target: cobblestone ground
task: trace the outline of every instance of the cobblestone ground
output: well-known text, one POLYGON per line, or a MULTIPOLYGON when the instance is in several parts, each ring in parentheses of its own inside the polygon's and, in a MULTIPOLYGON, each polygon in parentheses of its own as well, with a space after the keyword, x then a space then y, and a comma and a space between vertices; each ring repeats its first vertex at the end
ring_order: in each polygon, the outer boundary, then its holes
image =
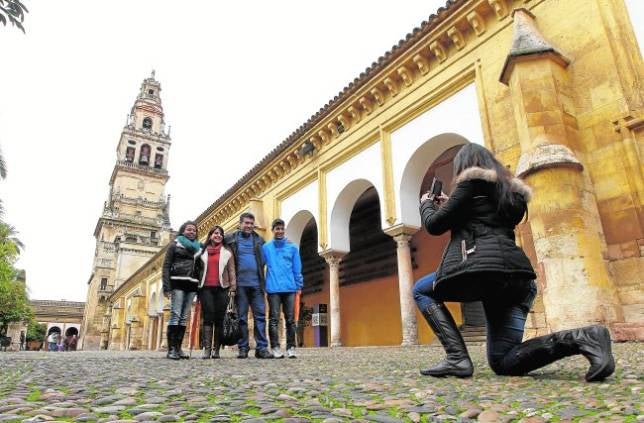
POLYGON ((472 379, 437 379, 419 376, 418 369, 442 356, 442 351, 436 347, 377 348, 301 349, 297 360, 236 360, 233 351, 225 350, 221 360, 192 359, 174 362, 155 352, 0 353, 0 422, 74 421, 79 422, 194 421, 198 422, 241 421, 247 422, 364 421, 388 422, 405 421, 486 421, 490 422, 591 421, 644 421, 642 397, 644 358, 644 344, 619 344, 614 346, 617 359, 617 372, 603 383, 587 383, 582 380, 588 364, 582 356, 573 357, 539 370, 527 377, 497 377, 487 368, 483 346, 470 348, 477 371, 472 379))

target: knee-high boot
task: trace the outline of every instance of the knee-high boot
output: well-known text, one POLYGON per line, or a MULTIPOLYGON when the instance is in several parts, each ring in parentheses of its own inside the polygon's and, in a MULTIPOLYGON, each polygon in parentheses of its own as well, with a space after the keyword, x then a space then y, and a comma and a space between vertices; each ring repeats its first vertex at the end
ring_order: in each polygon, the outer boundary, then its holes
POLYGON ((222 330, 221 325, 215 325, 216 333, 214 334, 213 343, 214 341, 213 351, 211 357, 213 359, 219 359, 220 357, 220 337, 219 339, 222 330))
POLYGON ((615 368, 615 364, 611 349, 610 332, 603 326, 595 325, 586 327, 556 332, 551 334, 527 340, 510 351, 507 364, 502 369, 506 374, 515 375, 522 375, 568 356, 582 354, 590 362, 590 367, 585 376, 586 381, 601 381, 613 373, 615 368))
POLYGON ((452 376, 463 377, 470 377, 473 373, 473 366, 467 351, 464 341, 451 315, 443 303, 433 303, 421 312, 445 349, 446 353, 446 358, 432 367, 420 371, 422 375, 428 375, 436 377, 452 376))
POLYGON ((182 349, 182 344, 183 340, 186 330, 186 326, 183 326, 179 325, 181 326, 177 326, 177 331, 175 337, 176 341, 175 345, 177 354, 180 358, 181 359, 189 359, 190 357, 189 355, 185 353, 182 349))
POLYGON ((212 344, 213 326, 209 324, 203 324, 203 336, 202 340, 203 344, 203 352, 202 359, 209 359, 211 355, 212 349, 212 344))
POLYGON ((167 339, 168 351, 166 357, 170 359, 176 360, 181 359, 177 353, 175 341, 176 337, 176 329, 179 327, 175 325, 167 325, 167 339))

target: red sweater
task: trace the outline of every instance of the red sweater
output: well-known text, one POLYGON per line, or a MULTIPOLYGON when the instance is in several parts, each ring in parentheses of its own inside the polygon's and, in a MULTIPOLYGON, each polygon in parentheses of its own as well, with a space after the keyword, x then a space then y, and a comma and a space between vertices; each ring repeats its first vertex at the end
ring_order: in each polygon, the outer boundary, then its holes
POLYGON ((219 261, 221 248, 221 244, 215 246, 211 246, 207 247, 208 257, 208 261, 206 275, 205 279, 204 286, 209 287, 215 287, 220 286, 219 273, 219 261))

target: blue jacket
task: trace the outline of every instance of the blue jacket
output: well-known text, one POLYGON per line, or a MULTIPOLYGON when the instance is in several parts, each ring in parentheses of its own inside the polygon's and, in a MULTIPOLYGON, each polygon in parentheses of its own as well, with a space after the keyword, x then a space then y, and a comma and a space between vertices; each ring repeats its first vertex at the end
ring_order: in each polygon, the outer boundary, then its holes
POLYGON ((302 267, 299 251, 296 245, 286 239, 275 239, 262 245, 262 253, 263 259, 267 266, 266 283, 265 287, 268 294, 277 293, 288 293, 295 292, 302 289, 303 284, 302 267))

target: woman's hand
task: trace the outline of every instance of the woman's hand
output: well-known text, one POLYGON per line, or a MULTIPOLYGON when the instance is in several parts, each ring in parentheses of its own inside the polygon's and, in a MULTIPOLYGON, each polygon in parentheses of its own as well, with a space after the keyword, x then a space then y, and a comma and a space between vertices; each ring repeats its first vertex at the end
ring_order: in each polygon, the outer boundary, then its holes
POLYGON ((442 194, 438 196, 433 199, 439 206, 441 206, 446 202, 449 200, 449 196, 448 196, 444 193, 440 193, 442 194))
POLYGON ((428 200, 433 200, 433 194, 429 191, 425 193, 420 197, 420 202, 421 204, 428 200))

